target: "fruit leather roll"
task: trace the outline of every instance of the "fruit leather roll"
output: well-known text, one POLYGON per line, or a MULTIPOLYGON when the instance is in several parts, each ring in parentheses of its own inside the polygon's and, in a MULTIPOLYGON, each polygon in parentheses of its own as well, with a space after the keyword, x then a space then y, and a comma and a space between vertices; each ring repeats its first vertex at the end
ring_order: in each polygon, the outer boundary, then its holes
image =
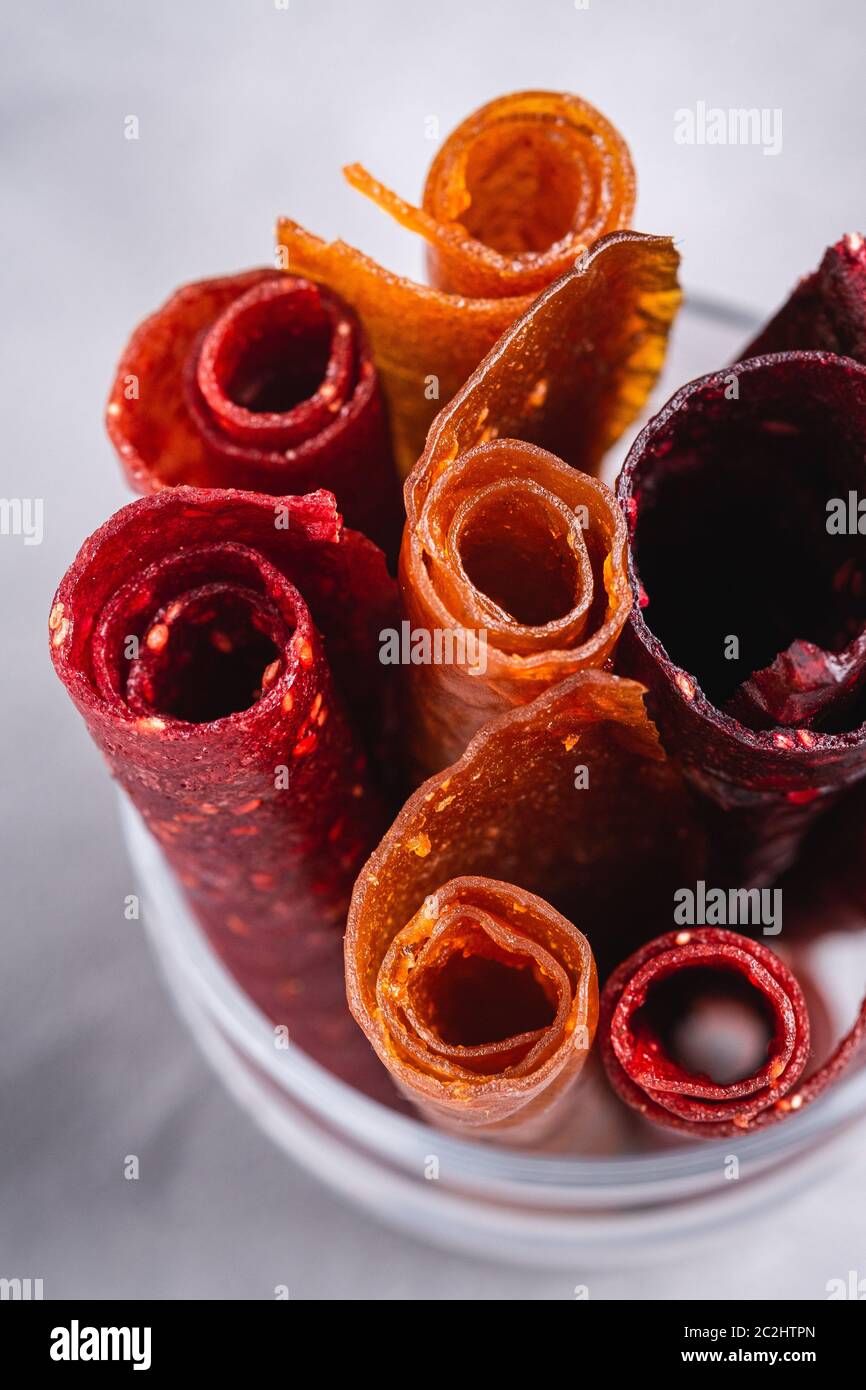
POLYGON ((575 95, 526 91, 492 101, 465 120, 447 139, 431 165, 420 209, 409 205, 355 164, 344 171, 350 183, 427 242, 432 289, 391 273, 343 241, 324 242, 285 217, 278 222, 276 238, 287 254, 287 270, 327 284, 357 309, 368 331, 388 404, 399 470, 405 476, 419 457, 428 428, 440 404, 450 399, 509 325, 528 308, 532 298, 572 265, 576 257, 607 233, 629 226, 634 206, 636 176, 623 138, 600 113, 575 95))
POLYGON ((676 254, 669 240, 624 231, 605 238, 543 294, 506 334, 433 424, 424 453, 404 486, 407 518, 400 558, 400 585, 413 645, 408 652, 406 724, 413 766, 423 777, 455 760, 485 719, 531 699, 554 681, 607 662, 632 604, 626 569, 626 527, 612 491, 592 477, 605 450, 643 396, 663 350, 664 331, 676 300, 676 254), (645 356, 635 350, 642 333, 645 356))
POLYGON ((528 1137, 528 1121, 547 1118, 581 1070, 596 1032, 598 989, 595 963, 585 936, 543 900, 515 886, 486 878, 463 877, 448 881, 425 900, 410 922, 396 935, 382 963, 376 982, 376 1001, 392 1053, 391 1072, 407 1096, 441 1126, 513 1133, 516 1116, 522 1138, 528 1137))
POLYGON ((622 1099, 649 1120, 697 1138, 721 1138, 757 1130, 797 1114, 832 1085, 850 1064, 861 1057, 866 1036, 866 1000, 855 1023, 826 1062, 803 1079, 810 1053, 810 1020, 802 990, 792 972, 764 945, 728 930, 700 927, 686 931, 670 932, 646 944, 614 971, 603 990, 599 1023, 600 1047, 610 1083, 622 1099), (732 1079, 713 1077, 682 1064, 675 1055, 675 1027, 702 1003, 727 1005, 730 1011, 750 1009, 767 1032, 766 1052, 749 1075, 732 1079))
POLYGON ((716 872, 719 881, 747 885, 771 882, 792 862, 806 828, 840 792, 866 774, 866 538, 849 516, 851 493, 866 486, 866 368, 849 359, 817 352, 790 352, 755 358, 684 386, 638 436, 616 486, 631 529, 631 582, 636 598, 617 652, 617 668, 648 686, 648 707, 665 743, 715 810, 716 872))
POLYGON ((801 280, 784 304, 741 355, 745 358, 783 351, 803 349, 822 350, 866 362, 866 244, 859 233, 850 233, 827 249, 818 269, 801 280))
POLYGON ((174 485, 250 489, 273 495, 300 494, 322 488, 333 491, 348 524, 366 533, 394 556, 402 527, 402 512, 382 396, 366 338, 352 310, 324 288, 274 270, 261 269, 186 285, 135 330, 119 362, 107 409, 107 429, 133 488, 143 493, 174 485))
POLYGON ((341 932, 354 877, 385 823, 382 801, 368 769, 367 750, 377 743, 385 673, 377 659, 377 630, 392 617, 395 594, 380 551, 362 536, 342 528, 332 495, 325 492, 271 500, 252 493, 178 487, 125 506, 86 541, 58 588, 50 618, 50 646, 55 668, 117 779, 158 841, 212 944, 257 1002, 280 1020, 306 990, 324 1010, 342 1007, 341 932))
POLYGON ((563 1117, 569 1085, 580 1071, 595 1030, 595 968, 591 953, 620 960, 622 943, 634 921, 634 893, 641 894, 641 925, 669 920, 673 891, 703 863, 704 845, 683 780, 663 752, 642 704, 642 686, 602 672, 582 672, 483 726, 458 762, 416 790, 360 874, 352 898, 345 945, 347 993, 351 1012, 399 1088, 439 1125, 497 1139, 531 1140, 563 1117))

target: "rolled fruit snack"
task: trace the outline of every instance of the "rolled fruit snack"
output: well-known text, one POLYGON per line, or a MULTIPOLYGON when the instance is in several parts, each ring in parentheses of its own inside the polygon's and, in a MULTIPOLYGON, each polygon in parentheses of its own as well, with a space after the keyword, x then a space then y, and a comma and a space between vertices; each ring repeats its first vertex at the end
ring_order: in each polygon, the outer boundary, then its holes
POLYGON ((606 234, 629 226, 635 202, 635 174, 626 144, 611 124, 587 102, 570 94, 530 91, 497 98, 468 117, 446 140, 430 167, 420 209, 405 202, 356 164, 343 170, 349 182, 407 228, 425 238, 431 288, 394 274, 342 241, 326 243, 286 217, 277 222, 277 241, 286 251, 288 271, 328 285, 357 310, 368 331, 388 407, 399 470, 404 477, 415 464, 437 409, 452 397, 508 326, 527 309, 536 295, 572 265, 577 257, 606 234))
POLYGON ((632 606, 626 571, 626 528, 612 491, 594 477, 605 451, 645 399, 663 357, 666 335, 678 301, 676 253, 669 239, 622 231, 603 238, 534 302, 433 422, 423 454, 404 485, 407 519, 400 559, 400 584, 409 631, 421 656, 426 637, 431 657, 407 664, 406 728, 413 770, 420 778, 453 762, 486 719, 529 700, 553 683, 583 669, 605 665, 632 606))
POLYGON ((119 362, 107 409, 107 429, 132 486, 141 493, 178 485, 250 489, 273 495, 300 494, 324 488, 334 493, 347 523, 367 534, 395 557, 402 528, 402 511, 382 396, 366 337, 352 310, 324 288, 268 268, 188 284, 136 328, 119 362))
POLYGON ((387 818, 368 765, 368 751, 378 743, 387 674, 377 659, 378 629, 394 617, 395 592, 380 551, 361 535, 344 529, 330 493, 272 499, 251 493, 178 487, 125 506, 87 540, 58 588, 49 622, 53 664, 112 772, 156 837, 213 946, 257 1004, 278 1021, 292 1022, 311 1006, 306 1026, 345 1018, 340 951, 343 922, 354 878, 387 818))
POLYGON ((743 359, 782 351, 819 349, 866 363, 866 244, 859 233, 849 233, 827 249, 818 269, 802 279, 785 303, 741 355, 743 359))
POLYGON ((721 1138, 752 1132, 797 1114, 835 1082, 850 1065, 862 1058, 866 1037, 866 999, 853 1026, 824 1063, 803 1080, 810 1054, 810 1020, 802 989, 789 968, 765 945, 725 929, 701 927, 666 934, 643 946, 613 972, 603 990, 599 1022, 600 1049, 611 1085, 625 1102, 654 1123, 678 1130, 692 1138, 721 1138), (711 1076, 679 1060, 677 1033, 702 1001, 725 999, 742 1009, 747 1008, 764 1024, 766 1046, 747 1075, 711 1076))
POLYGON ((642 704, 643 687, 601 671, 577 674, 484 725, 456 764, 431 778, 414 793, 360 874, 352 898, 345 944, 347 993, 351 1012, 400 1090, 434 1123, 481 1138, 529 1143, 563 1120, 572 1102, 568 1093, 590 1050, 596 1025, 596 971, 592 954, 619 960, 634 922, 635 895, 641 900, 639 931, 669 919, 673 890, 701 872, 705 845, 683 780, 663 752, 642 704))
MULTIPOLYGON (((866 365, 866 242, 860 233, 850 232, 827 249, 817 270, 803 277, 784 304, 742 354, 743 358, 799 349, 816 349, 850 357, 866 365)), ((866 901, 866 788, 862 784, 854 791, 843 796, 843 804, 834 815, 820 852, 832 862, 833 881, 842 882, 862 906, 866 901)))
POLYGON ((630 527, 630 577, 636 598, 617 652, 617 669, 648 686, 648 707, 668 752, 675 756, 714 812, 714 880, 746 886, 770 883, 794 860, 806 829, 840 793, 866 775, 866 535, 833 519, 866 484, 866 368, 848 358, 810 351, 773 354, 748 360, 684 386, 638 436, 616 487, 630 527))

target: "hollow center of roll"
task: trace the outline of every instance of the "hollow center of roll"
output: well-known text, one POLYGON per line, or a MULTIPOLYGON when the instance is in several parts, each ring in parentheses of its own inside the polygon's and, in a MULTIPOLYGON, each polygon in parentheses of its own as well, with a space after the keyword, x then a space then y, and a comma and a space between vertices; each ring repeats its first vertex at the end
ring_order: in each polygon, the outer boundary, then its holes
POLYGON ((499 497, 493 494, 475 504, 462 525, 459 538, 459 553, 464 572, 476 589, 491 600, 511 619, 526 626, 542 626, 565 617, 574 607, 580 596, 580 572, 576 557, 560 518, 526 494, 520 494, 518 506, 510 495, 499 497))
POLYGON ((583 186, 578 161, 564 134, 529 122, 512 121, 499 124, 474 139, 465 168, 465 185, 471 201, 460 220, 473 237, 503 255, 542 253, 575 229, 583 186))
POLYGON ((293 281, 277 279, 263 282, 232 303, 210 329, 203 342, 201 360, 207 369, 199 372, 200 385, 210 405, 220 413, 227 406, 235 406, 254 414, 286 414, 316 393, 321 385, 330 359, 333 335, 332 324, 313 286, 299 288, 293 281))
POLYGON ((308 324, 301 336, 281 300, 271 301, 266 314, 264 306, 252 305, 234 328, 240 337, 230 356, 230 364, 224 379, 224 389, 229 400, 253 413, 286 413, 314 394, 321 384, 328 364, 331 339, 330 326, 323 316, 321 322, 308 324))
POLYGON ((555 1002, 545 988, 536 965, 530 958, 498 951, 484 937, 467 943, 463 950, 449 953, 444 960, 424 972, 423 985, 415 1003, 430 1027, 446 1045, 473 1047, 497 1042, 550 1026, 556 1016, 555 1002))
POLYGON ((751 1076, 767 1063, 768 1048, 774 1033, 772 1011, 764 995, 738 972, 710 967, 695 967, 678 971, 652 985, 643 1008, 633 1015, 632 1028, 636 1035, 646 1035, 658 1040, 673 1065, 680 1073, 696 1077, 708 1077, 715 1085, 728 1085, 751 1076))
POLYGON ((216 720, 251 707, 257 702, 279 656, 278 648, 263 616, 260 596, 210 585, 167 606, 145 635, 136 680, 137 688, 153 711, 195 724, 216 720))
MULTIPOLYGON (((835 498, 848 510, 849 487, 866 494, 862 447, 816 403, 810 413, 808 397, 785 408, 760 400, 761 380, 751 376, 739 400, 703 403, 699 397, 655 442, 639 500, 634 536, 636 562, 648 602, 644 618, 676 664, 692 674, 712 702, 721 708, 753 673, 764 670, 798 640, 835 654, 848 645, 866 623, 866 535, 828 532, 828 503, 835 498)), ((854 728, 865 717, 862 704, 842 727, 854 728)))

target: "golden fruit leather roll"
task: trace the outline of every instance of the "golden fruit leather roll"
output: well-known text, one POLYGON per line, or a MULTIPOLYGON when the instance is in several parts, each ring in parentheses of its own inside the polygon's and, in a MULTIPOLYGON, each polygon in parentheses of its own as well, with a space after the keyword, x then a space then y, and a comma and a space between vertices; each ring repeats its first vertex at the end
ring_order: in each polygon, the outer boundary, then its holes
POLYGON ((512 1142, 532 1141, 563 1118, 569 1090, 592 1044, 598 1014, 595 954, 612 965, 655 924, 669 922, 673 889, 699 874, 706 850, 684 782, 663 751, 644 710, 641 685, 599 671, 582 672, 484 726, 457 763, 416 790, 358 877, 351 904, 345 945, 348 1002, 353 1015, 400 1090, 439 1126, 512 1142))
POLYGON ((417 459, 438 406, 451 398, 504 331, 525 310, 538 293, 573 265, 575 258, 607 233, 630 226, 635 200, 635 174, 627 146, 615 128, 588 103, 573 95, 538 91, 517 93, 492 101, 467 118, 446 140, 430 167, 420 209, 405 202, 356 164, 343 170, 349 181, 403 225, 425 238, 431 288, 392 273, 343 241, 325 242, 286 217, 277 223, 277 240, 285 254, 284 269, 327 285, 356 309, 369 336, 388 407, 398 467, 405 477, 417 459))
POLYGON ((411 764, 418 779, 453 762, 486 719, 533 698, 550 685, 582 669, 600 667, 608 660, 631 608, 624 517, 611 490, 593 476, 606 449, 646 396, 664 351, 665 335, 677 302, 676 253, 669 239, 622 231, 605 238, 543 294, 507 333, 432 425, 424 453, 404 486, 407 518, 400 558, 400 585, 408 626, 402 654, 407 688, 405 723, 411 764))

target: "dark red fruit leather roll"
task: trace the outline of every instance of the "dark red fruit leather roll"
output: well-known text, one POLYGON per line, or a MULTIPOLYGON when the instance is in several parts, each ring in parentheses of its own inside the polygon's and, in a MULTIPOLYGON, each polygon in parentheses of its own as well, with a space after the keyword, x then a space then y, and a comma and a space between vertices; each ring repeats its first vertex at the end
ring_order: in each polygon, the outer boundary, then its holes
POLYGON ((754 1131, 799 1113, 835 1081, 861 1052, 866 1033, 866 999, 854 1025, 822 1066, 802 1080, 810 1054, 810 1023, 803 993, 791 970, 766 946, 730 931, 699 927, 665 934, 643 946, 613 972, 602 993, 598 1034, 607 1076, 621 1099, 648 1119, 698 1138, 720 1138, 754 1131), (703 995, 729 991, 733 986, 738 997, 764 1018, 769 1036, 766 1055, 750 1075, 720 1083, 679 1063, 668 1038, 677 1021, 703 995))
POLYGON ((353 311, 327 288, 266 268, 185 285, 135 330, 120 360, 107 407, 107 429, 133 487, 142 493, 176 485, 251 489, 279 496, 326 488, 333 492, 349 525, 363 531, 395 556, 402 526, 402 509, 381 392, 366 338, 353 311))
POLYGON ((386 822, 381 796, 368 771, 367 748, 376 743, 385 700, 384 669, 378 662, 378 631, 394 617, 395 590, 380 551, 361 535, 345 529, 329 493, 272 499, 241 491, 211 491, 180 487, 124 507, 87 540, 58 588, 48 625, 54 666, 116 777, 161 845, 193 908, 215 947, 256 1001, 278 1019, 286 1019, 299 995, 321 992, 320 1005, 342 1010, 341 933, 354 877, 386 822))
POLYGON ((866 488, 866 368, 848 359, 812 351, 758 357, 684 386, 638 436, 616 486, 630 526, 630 577, 636 601, 617 651, 617 668, 648 686, 648 709, 665 743, 715 810, 716 880, 746 885, 771 882, 792 862, 807 826, 840 792, 866 774, 866 535, 828 530, 829 504, 866 488))
POLYGON ((798 349, 819 349, 866 362, 866 244, 859 233, 850 233, 827 249, 818 269, 801 280, 784 304, 741 355, 745 358, 798 349))

